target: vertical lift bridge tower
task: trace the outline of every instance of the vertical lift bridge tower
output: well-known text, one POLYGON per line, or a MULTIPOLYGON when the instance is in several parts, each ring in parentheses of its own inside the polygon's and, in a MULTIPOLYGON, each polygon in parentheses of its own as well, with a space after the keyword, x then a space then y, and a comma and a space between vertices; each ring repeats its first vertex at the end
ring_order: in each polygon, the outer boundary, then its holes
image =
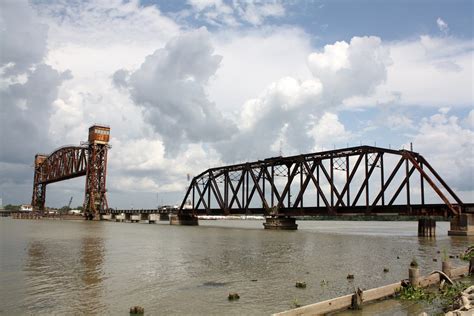
POLYGON ((32 205, 35 211, 44 212, 45 207, 46 189, 47 184, 86 175, 84 206, 84 217, 89 220, 99 220, 101 215, 107 212, 108 206, 106 195, 107 154, 109 147, 110 127, 102 125, 94 125, 89 128, 88 141, 80 146, 68 146, 59 148, 50 155, 38 154, 35 157, 35 169, 32 201, 32 205))

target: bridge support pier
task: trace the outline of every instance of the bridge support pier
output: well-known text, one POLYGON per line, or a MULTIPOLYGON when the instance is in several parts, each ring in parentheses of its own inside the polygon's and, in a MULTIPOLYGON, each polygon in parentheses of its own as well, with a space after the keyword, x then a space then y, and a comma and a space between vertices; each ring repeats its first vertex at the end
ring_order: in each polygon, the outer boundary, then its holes
POLYGON ((95 214, 89 213, 84 213, 84 219, 87 220, 100 220, 100 216, 99 214, 99 218, 97 218, 93 215, 95 214))
POLYGON ((191 214, 176 214, 174 215, 169 215, 170 225, 180 225, 193 226, 197 226, 198 224, 198 217, 191 214))
POLYGON ((275 217, 266 217, 266 221, 267 222, 263 223, 265 229, 276 230, 297 230, 298 225, 296 223, 296 219, 291 217, 277 216, 275 217))
POLYGON ((109 221, 113 219, 114 218, 113 214, 109 214, 111 213, 107 214, 101 214, 100 216, 101 220, 105 220, 109 221))
POLYGON ((435 237, 436 235, 436 220, 431 218, 419 218, 418 221, 418 236, 421 237, 435 237))
POLYGON ((451 236, 474 236, 474 214, 459 214, 461 215, 454 216, 451 220, 450 226, 450 230, 448 231, 448 235, 451 236))

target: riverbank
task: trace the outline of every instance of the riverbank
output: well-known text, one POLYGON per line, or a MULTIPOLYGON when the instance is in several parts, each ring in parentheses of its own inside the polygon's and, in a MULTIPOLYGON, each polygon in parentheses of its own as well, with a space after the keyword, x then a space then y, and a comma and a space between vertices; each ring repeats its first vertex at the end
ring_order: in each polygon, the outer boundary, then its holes
MULTIPOLYGON (((422 300, 425 292, 421 289, 436 285, 443 287, 450 287, 444 283, 449 282, 466 277, 468 277, 470 266, 464 266, 453 268, 449 268, 443 263, 443 272, 436 270, 424 277, 419 277, 419 267, 411 265, 408 274, 409 278, 404 280, 380 287, 364 290, 357 288, 355 293, 304 306, 274 314, 272 316, 292 316, 321 315, 349 309, 357 310, 363 309, 363 305, 380 300, 392 298, 399 295, 404 299, 411 300, 422 300)), ((452 293, 453 298, 457 293, 452 293)), ((437 312, 444 312, 441 309, 437 312)))

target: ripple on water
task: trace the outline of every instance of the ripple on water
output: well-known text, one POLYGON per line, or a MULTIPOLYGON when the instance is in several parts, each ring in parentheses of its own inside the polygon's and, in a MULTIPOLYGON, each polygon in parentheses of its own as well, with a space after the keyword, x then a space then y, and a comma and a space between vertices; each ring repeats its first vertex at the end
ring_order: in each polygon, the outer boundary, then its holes
MULTIPOLYGON (((424 274, 439 267, 441 261, 433 262, 432 258, 441 258, 443 248, 450 254, 457 254, 469 244, 474 242, 473 238, 447 238, 448 223, 438 223, 438 237, 434 239, 416 238, 416 222, 299 222, 299 230, 295 232, 270 232, 262 229, 262 221, 200 221, 200 227, 83 222, 33 221, 0 219, 0 229, 2 233, 2 247, 8 250, 9 257, 2 257, 0 279, 0 305, 3 313, 18 314, 126 314, 130 306, 139 305, 152 314, 200 315, 205 314, 239 314, 266 315, 291 308, 295 300, 300 304, 307 304, 352 292, 356 287, 367 288, 388 284, 406 277, 409 262, 416 256, 424 274), (239 301, 229 302, 226 295, 230 292, 239 292, 239 301), (303 290, 295 287, 295 281, 305 281, 308 287, 303 290), (354 281, 345 279, 348 273, 355 275, 354 281)), ((396 304, 387 303, 386 308, 401 310, 396 304)))

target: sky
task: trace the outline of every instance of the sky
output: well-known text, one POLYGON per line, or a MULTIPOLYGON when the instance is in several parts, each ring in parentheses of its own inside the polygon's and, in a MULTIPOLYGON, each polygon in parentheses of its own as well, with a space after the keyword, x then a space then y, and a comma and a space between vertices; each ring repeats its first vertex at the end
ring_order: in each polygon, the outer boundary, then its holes
MULTIPOLYGON (((107 181, 109 207, 118 208, 152 208, 159 204, 180 203, 188 184, 187 175, 196 175, 211 167, 281 155, 289 155, 363 144, 402 149, 410 144, 427 159, 465 202, 474 202, 474 80, 473 1, 259 1, 255 0, 121 1, 80 1, 76 0, 32 1, 2 0, 0 4, 0 193, 4 204, 30 204, 33 184, 33 161, 35 153, 50 153, 64 145, 78 145, 87 139, 88 127, 96 123, 110 125, 111 133, 107 181)), ((45 204, 54 207, 66 206, 72 195, 74 205, 83 205, 84 177, 48 185, 45 204)))

